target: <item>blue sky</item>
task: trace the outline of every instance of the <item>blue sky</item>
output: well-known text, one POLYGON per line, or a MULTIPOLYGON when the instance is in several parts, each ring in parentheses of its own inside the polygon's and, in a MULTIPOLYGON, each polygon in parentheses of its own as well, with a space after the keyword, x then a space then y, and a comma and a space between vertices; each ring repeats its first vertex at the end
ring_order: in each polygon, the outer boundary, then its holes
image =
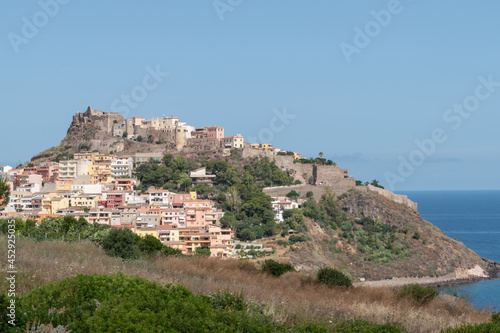
POLYGON ((89 104, 95 109, 110 112, 114 101, 141 85, 150 68, 170 73, 126 115, 148 117, 174 114, 193 126, 224 125, 227 135, 242 133, 246 138, 267 139, 277 147, 297 151, 308 157, 318 156, 319 151, 348 170, 350 175, 362 180, 378 179, 385 186, 397 191, 408 190, 500 189, 500 140, 499 121, 500 86, 478 87, 483 81, 500 82, 498 34, 500 4, 495 2, 451 1, 436 2, 426 1, 286 1, 242 0, 198 1, 71 1, 67 0, 10 1, 0 3, 1 97, 0 165, 26 162, 35 154, 59 143, 64 136, 75 112, 83 112, 89 104), (463 116, 446 111, 467 101, 473 110, 463 116), (283 122, 275 119, 284 109, 290 116, 283 122), (446 140, 434 140, 432 133, 437 129, 446 140), (434 144, 419 148, 415 140, 434 144), (355 52, 345 57, 346 45, 355 52), (483 97, 475 98, 477 88, 483 97), (28 30, 33 24, 37 32, 28 30))

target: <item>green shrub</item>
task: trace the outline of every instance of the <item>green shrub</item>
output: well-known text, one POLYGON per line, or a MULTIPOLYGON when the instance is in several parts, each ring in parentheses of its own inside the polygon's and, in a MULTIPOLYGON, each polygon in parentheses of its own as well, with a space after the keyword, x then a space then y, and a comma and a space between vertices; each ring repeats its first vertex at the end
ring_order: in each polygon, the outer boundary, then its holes
POLYGON ((281 239, 277 241, 277 245, 286 247, 290 244, 289 243, 287 240, 283 240, 281 239))
POLYGON ((421 305, 425 304, 433 299, 438 296, 438 292, 430 287, 425 287, 418 284, 411 284, 404 287, 398 294, 398 298, 410 297, 416 302, 421 305))
POLYGON ((202 247, 197 247, 195 250, 195 254, 199 256, 205 257, 209 257, 211 254, 210 248, 207 246, 200 246, 202 247))
POLYGON ((492 315, 492 322, 496 323, 500 323, 500 312, 493 312, 492 315))
POLYGON ((298 242, 306 242, 310 239, 305 235, 291 235, 289 238, 289 242, 290 244, 294 244, 298 242))
POLYGON ((273 260, 265 260, 264 265, 263 263, 262 271, 270 274, 276 277, 278 277, 287 272, 294 271, 295 271, 294 267, 290 264, 285 264, 279 263, 273 260))
POLYGON ((119 257, 125 260, 132 259, 137 259, 140 255, 140 251, 138 246, 135 241, 135 236, 130 230, 125 228, 121 229, 116 228, 112 228, 109 232, 103 239, 102 246, 106 253, 111 256, 119 257))
POLYGON ((166 256, 182 256, 182 252, 181 250, 172 248, 168 246, 164 246, 161 251, 161 255, 162 254, 166 256))
POLYGON ((157 253, 161 251, 164 246, 159 239, 151 235, 147 234, 139 239, 138 244, 139 249, 147 254, 152 255, 157 253))
POLYGON ((352 282, 350 278, 340 271, 329 267, 325 267, 320 269, 317 274, 317 281, 330 287, 339 286, 348 287, 352 287, 352 282))

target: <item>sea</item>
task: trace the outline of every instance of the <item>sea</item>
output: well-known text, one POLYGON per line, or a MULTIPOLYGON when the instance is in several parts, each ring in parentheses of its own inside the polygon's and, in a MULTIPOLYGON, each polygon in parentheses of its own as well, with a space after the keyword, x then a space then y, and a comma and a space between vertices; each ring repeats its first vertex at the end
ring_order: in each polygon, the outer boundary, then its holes
MULTIPOLYGON (((418 203, 418 210, 422 217, 439 228, 450 238, 456 238, 478 254, 479 256, 500 262, 500 191, 405 191, 396 193, 407 195, 410 200, 418 203)), ((465 297, 478 308, 495 308, 498 312, 500 308, 500 279, 484 280, 478 282, 456 286, 437 288, 435 289, 441 293, 465 297)))

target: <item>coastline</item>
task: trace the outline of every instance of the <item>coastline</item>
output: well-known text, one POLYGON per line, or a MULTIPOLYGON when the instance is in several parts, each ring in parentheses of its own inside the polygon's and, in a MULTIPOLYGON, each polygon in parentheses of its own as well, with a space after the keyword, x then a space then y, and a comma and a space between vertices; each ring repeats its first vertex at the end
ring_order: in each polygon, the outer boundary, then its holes
POLYGON ((499 276, 500 268, 500 264, 491 260, 483 258, 483 259, 487 264, 485 270, 476 265, 477 266, 466 271, 458 271, 443 276, 435 277, 394 277, 390 279, 370 281, 356 282, 352 285, 356 287, 384 287, 397 288, 412 284, 419 284, 425 286, 436 287, 455 286, 477 282, 483 280, 491 280, 500 278, 499 276))

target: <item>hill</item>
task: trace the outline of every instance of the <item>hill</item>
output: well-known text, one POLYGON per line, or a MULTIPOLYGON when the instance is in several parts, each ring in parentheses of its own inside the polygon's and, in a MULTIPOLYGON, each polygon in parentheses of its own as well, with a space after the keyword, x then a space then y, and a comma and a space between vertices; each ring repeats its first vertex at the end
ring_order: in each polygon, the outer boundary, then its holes
MULTIPOLYGON (((264 236, 263 243, 278 249, 275 258, 290 262, 301 271, 312 272, 323 266, 339 267, 356 280, 371 280, 390 279, 394 277, 425 277, 448 276, 449 280, 466 279, 477 279, 488 276, 493 276, 498 266, 481 258, 462 243, 448 237, 418 214, 417 205, 404 196, 373 186, 357 186, 355 180, 348 176, 348 171, 325 159, 297 159, 283 152, 272 150, 247 148, 226 150, 219 147, 189 144, 190 138, 185 142, 174 136, 152 129, 144 129, 142 125, 132 125, 119 114, 97 111, 89 107, 85 113, 78 113, 74 115, 66 136, 58 147, 54 147, 33 157, 32 162, 69 157, 78 151, 95 151, 105 154, 115 152, 122 155, 148 152, 171 153, 171 165, 142 166, 136 172, 144 190, 150 186, 178 189, 182 172, 204 166, 210 172, 216 175, 214 188, 196 187, 201 196, 212 199, 227 212, 227 225, 236 228, 238 237, 242 238, 242 232, 256 234, 257 239, 264 236), (290 216, 279 226, 267 222, 263 216, 251 217, 258 209, 269 210, 269 202, 261 192, 274 196, 283 196, 292 190, 296 191, 301 198, 302 208, 297 214, 290 216), (123 131, 123 127, 150 138, 149 143, 139 142, 137 137, 131 138, 123 131), (175 159, 187 153, 196 153, 198 158, 187 162, 175 159), (242 201, 230 204, 227 200, 228 190, 242 201)), ((187 126, 176 121, 175 126, 187 126)), ((168 117, 168 121, 178 118, 168 117)))

